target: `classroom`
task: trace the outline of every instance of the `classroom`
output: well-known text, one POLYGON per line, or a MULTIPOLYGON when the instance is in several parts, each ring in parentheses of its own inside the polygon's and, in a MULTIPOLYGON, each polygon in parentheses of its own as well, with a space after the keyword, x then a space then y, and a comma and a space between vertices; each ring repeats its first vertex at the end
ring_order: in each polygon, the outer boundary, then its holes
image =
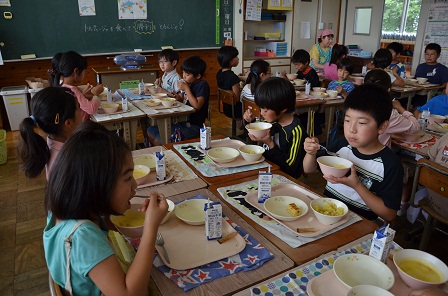
POLYGON ((74 295, 129 295, 299 295, 372 295, 374 288, 385 295, 448 295, 448 257, 445 250, 448 242, 448 168, 446 155, 448 124, 445 100, 448 96, 448 4, 443 0, 269 0, 165 1, 162 5, 153 1, 58 1, 0 0, 0 105, 0 229, 1 295, 63 295, 71 290, 74 295), (410 257, 422 260, 436 273, 436 280, 427 281, 402 271, 400 261, 410 257), (342 264, 343 258, 355 258, 360 264, 342 264), (384 253, 375 251, 384 236, 384 253), (66 251, 63 241, 72 240, 70 253, 66 251), (335 213, 324 212, 333 206, 335 213))

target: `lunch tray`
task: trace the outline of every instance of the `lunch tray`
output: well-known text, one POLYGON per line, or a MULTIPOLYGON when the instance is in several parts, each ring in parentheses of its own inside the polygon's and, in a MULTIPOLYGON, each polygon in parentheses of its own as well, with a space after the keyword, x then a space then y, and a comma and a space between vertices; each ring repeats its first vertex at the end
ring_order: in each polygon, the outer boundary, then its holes
POLYGON ((437 125, 438 124, 432 124, 428 125, 427 129, 434 132, 438 133, 442 133, 443 134, 448 133, 448 129, 446 129, 437 125))
POLYGON ((145 188, 147 187, 154 186, 166 183, 172 180, 173 179, 173 175, 167 170, 166 171, 166 179, 161 181, 157 180, 156 173, 155 169, 153 170, 151 170, 148 177, 148 182, 144 184, 138 186, 137 189, 145 188))
POLYGON ((315 237, 333 229, 345 223, 350 220, 351 215, 350 211, 339 221, 330 225, 325 225, 320 223, 315 216, 311 208, 310 203, 313 200, 322 197, 296 184, 280 184, 271 188, 271 196, 290 196, 298 198, 307 204, 309 209, 305 215, 294 221, 280 221, 268 213, 265 209, 263 203, 258 203, 258 190, 248 194, 245 198, 246 201, 274 220, 281 224, 294 233, 299 236, 308 237, 315 237))
POLYGON ((163 103, 158 104, 160 105, 153 106, 150 106, 148 105, 144 102, 143 102, 146 107, 154 110, 167 109, 176 108, 181 106, 182 105, 178 102, 175 102, 171 107, 167 107, 161 104, 163 103))
POLYGON ((417 144, 422 143, 428 141, 432 139, 433 135, 430 134, 426 134, 422 136, 416 140, 412 141, 410 140, 408 141, 401 137, 400 134, 392 134, 392 139, 397 140, 404 143, 413 144, 417 144))
MULTIPOLYGON (((167 222, 159 226, 159 232, 163 235, 166 250, 171 263, 167 263, 163 255, 162 248, 157 245, 155 246, 161 257, 165 265, 173 269, 180 270, 184 270, 194 268, 200 266, 225 258, 232 256, 239 253, 244 250, 246 243, 243 237, 239 234, 221 244, 216 240, 207 240, 205 232, 205 225, 194 226, 185 223, 176 217, 175 213, 172 213, 167 222)), ((233 232, 237 232, 223 217, 222 222, 222 231, 223 237, 233 232)))
MULTIPOLYGON (((244 166, 248 165, 257 164, 262 162, 266 159, 263 155, 259 160, 255 161, 246 161, 240 153, 239 155, 236 159, 231 162, 227 163, 220 163, 216 162, 212 159, 209 157, 210 160, 218 166, 220 167, 227 168, 244 166)), ((211 142, 211 148, 224 147, 228 147, 233 148, 238 150, 238 148, 244 145, 247 145, 243 142, 238 140, 222 140, 220 141, 215 141, 211 142)), ((206 154, 205 150, 201 150, 199 147, 198 149, 206 154)))

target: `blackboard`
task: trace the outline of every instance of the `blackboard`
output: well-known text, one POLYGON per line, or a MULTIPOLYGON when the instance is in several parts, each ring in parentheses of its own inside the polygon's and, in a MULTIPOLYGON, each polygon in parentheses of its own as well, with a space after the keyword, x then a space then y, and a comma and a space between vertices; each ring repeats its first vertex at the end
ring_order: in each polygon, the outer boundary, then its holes
POLYGON ((11 7, 0 7, 0 40, 4 45, 0 48, 4 60, 20 59, 21 55, 34 54, 39 58, 46 57, 52 57, 55 53, 71 50, 84 54, 93 54, 131 52, 135 49, 142 49, 143 51, 160 50, 162 46, 172 46, 177 49, 220 47, 224 42, 224 34, 233 33, 233 0, 139 0, 147 4, 147 19, 119 19, 117 0, 99 0, 95 1, 96 16, 79 16, 78 0, 48 0, 44 1, 30 0, 11 1, 11 7), (9 20, 3 18, 3 12, 11 12, 13 17, 9 20))

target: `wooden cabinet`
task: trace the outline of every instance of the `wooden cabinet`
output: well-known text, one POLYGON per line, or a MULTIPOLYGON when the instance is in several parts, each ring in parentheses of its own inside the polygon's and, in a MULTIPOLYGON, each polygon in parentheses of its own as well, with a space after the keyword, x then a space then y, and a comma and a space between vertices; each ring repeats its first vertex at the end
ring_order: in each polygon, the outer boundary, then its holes
MULTIPOLYGON (((243 27, 242 50, 239 51, 242 53, 242 58, 243 72, 247 71, 254 60, 259 59, 263 59, 270 63, 273 76, 278 72, 284 70, 289 74, 291 70, 291 59, 293 16, 293 7, 271 6, 268 5, 269 0, 262 0, 262 20, 247 20, 245 11, 243 15, 243 27), (259 52, 260 49, 267 52, 259 52)), ((246 0, 244 7, 246 11, 247 6, 246 0)))
POLYGON ((362 71, 362 67, 368 64, 373 61, 373 57, 371 58, 366 58, 351 56, 346 56, 355 62, 353 63, 355 64, 353 73, 361 73, 362 71))
MULTIPOLYGON (((401 54, 398 58, 399 61, 404 64, 408 63, 409 67, 412 63, 413 57, 412 55, 407 55, 401 54)), ((399 42, 402 43, 404 50, 404 52, 408 51, 413 54, 414 50, 414 43, 412 42, 399 42)), ((381 48, 385 48, 393 41, 381 41, 381 48)))

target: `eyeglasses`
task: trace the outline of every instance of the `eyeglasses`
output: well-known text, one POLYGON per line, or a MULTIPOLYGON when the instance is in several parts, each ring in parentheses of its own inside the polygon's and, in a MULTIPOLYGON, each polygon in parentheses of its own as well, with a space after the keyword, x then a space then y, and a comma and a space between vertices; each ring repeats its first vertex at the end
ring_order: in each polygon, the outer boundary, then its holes
POLYGON ((160 59, 159 64, 166 63, 170 62, 170 60, 161 60, 160 59))

